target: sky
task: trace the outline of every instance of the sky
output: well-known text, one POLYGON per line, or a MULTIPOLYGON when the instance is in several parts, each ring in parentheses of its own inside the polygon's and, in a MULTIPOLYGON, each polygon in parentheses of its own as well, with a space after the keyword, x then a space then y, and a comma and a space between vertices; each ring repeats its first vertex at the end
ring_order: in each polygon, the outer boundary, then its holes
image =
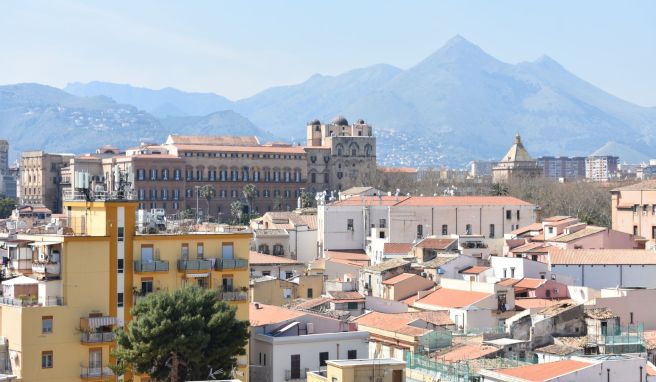
POLYGON ((334 75, 356 68, 382 63, 409 68, 438 49, 454 35, 459 34, 502 61, 513 63, 535 60, 545 53, 576 75, 614 95, 642 106, 656 106, 656 1, 553 0, 547 1, 388 1, 384 0, 340 1, 62 1, 1 0, 0 5, 0 84, 35 82, 61 87, 70 82, 108 81, 152 88, 174 87, 186 91, 214 92, 234 100, 250 96, 269 87, 299 83, 316 73, 334 75))

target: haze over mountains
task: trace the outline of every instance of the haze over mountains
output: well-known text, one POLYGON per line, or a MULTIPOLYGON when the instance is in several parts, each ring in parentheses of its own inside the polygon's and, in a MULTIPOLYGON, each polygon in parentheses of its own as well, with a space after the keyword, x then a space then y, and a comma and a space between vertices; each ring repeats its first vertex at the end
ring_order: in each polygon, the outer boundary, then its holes
POLYGON ((90 143, 94 146, 104 143, 136 145, 141 137, 150 137, 160 142, 169 132, 213 134, 254 134, 264 138, 303 142, 306 122, 316 118, 325 121, 340 113, 350 119, 362 118, 373 125, 378 139, 378 162, 389 165, 429 166, 441 164, 462 165, 473 159, 498 159, 507 149, 518 131, 532 155, 587 155, 610 142, 615 142, 615 149, 626 148, 646 157, 656 157, 656 108, 640 107, 617 98, 576 77, 548 56, 514 65, 501 62, 460 36, 456 36, 437 51, 416 65, 406 70, 383 64, 357 69, 335 76, 314 75, 300 84, 270 88, 248 98, 234 101, 212 93, 189 93, 170 88, 155 90, 99 82, 70 84, 63 90, 76 96, 55 93, 56 89, 29 85, 36 103, 41 104, 47 99, 51 108, 73 104, 79 109, 95 113, 104 110, 121 108, 129 111, 129 122, 113 122, 104 127, 81 127, 71 123, 70 118, 55 118, 43 108, 27 110, 25 104, 15 104, 11 94, 16 88, 0 87, 0 132, 19 150, 26 149, 29 142, 22 139, 35 135, 35 128, 49 131, 51 124, 57 127, 48 135, 57 151, 78 151, 90 143), (83 138, 57 139, 57 131, 77 131, 84 131, 83 138), (93 97, 101 95, 114 100, 93 97), (93 131, 104 132, 94 137, 93 131), (222 113, 204 117, 215 112, 222 113))

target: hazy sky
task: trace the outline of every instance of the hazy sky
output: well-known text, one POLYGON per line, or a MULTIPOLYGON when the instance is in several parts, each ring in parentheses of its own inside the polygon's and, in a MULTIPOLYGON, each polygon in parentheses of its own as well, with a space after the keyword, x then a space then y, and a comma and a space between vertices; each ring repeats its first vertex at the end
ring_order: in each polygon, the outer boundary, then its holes
POLYGON ((513 63, 533 60, 546 53, 573 73, 615 95, 640 105, 656 106, 656 1, 571 1, 392 1, 155 1, 7 1, 0 1, 0 83, 37 82, 63 87, 67 82, 101 80, 157 88, 170 86, 189 91, 212 91, 234 99, 245 97, 271 86, 298 83, 315 73, 336 74, 358 67, 382 63, 408 68, 436 50, 454 34, 460 34, 502 61, 513 63))

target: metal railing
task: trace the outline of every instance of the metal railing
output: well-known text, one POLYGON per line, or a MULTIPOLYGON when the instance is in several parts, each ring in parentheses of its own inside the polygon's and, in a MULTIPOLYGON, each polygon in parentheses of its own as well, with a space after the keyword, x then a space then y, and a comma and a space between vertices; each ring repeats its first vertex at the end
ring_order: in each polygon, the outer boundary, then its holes
POLYGON ((219 297, 221 300, 228 301, 247 301, 248 299, 248 292, 242 291, 219 291, 219 297))
POLYGON ((216 259, 215 268, 216 270, 231 269, 244 269, 248 267, 248 261, 245 259, 216 259))
POLYGON ((169 272, 169 261, 154 260, 156 261, 134 261, 134 271, 138 273, 145 272, 169 272))
POLYGON ((46 298, 45 301, 41 302, 36 298, 24 299, 18 298, 14 298, 0 297, 0 305, 5 305, 23 307, 53 306, 63 306, 64 302, 63 297, 55 297, 51 296, 46 298))
POLYGON ((88 367, 82 366, 81 368, 80 377, 83 379, 92 379, 102 377, 108 377, 114 375, 113 371, 108 367, 88 367))
POLYGON ((307 373, 309 372, 309 368, 304 368, 306 369, 301 369, 297 371, 291 372, 293 371, 289 369, 285 370, 285 381, 298 380, 303 380, 307 378, 307 373))
POLYGON ((111 332, 83 332, 80 339, 82 343, 96 343, 113 342, 116 338, 115 333, 111 332))
POLYGON ((208 270, 212 269, 212 261, 209 259, 196 259, 192 260, 178 260, 177 264, 178 270, 182 271, 189 270, 208 270))
POLYGON ((62 195, 64 201, 85 201, 89 199, 97 201, 116 200, 136 200, 137 198, 136 192, 132 190, 126 190, 122 192, 114 191, 90 191, 87 195, 83 192, 69 189, 70 190, 63 190, 62 195))

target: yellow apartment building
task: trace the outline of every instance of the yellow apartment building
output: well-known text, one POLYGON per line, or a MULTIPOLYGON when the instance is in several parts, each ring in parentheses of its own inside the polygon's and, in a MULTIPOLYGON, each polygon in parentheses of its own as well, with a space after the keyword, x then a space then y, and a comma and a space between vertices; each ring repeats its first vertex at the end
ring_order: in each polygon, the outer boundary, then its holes
MULTIPOLYGON (((114 376, 110 368, 110 349, 116 344, 112 329, 130 322, 130 309, 136 301, 151 292, 172 290, 191 284, 213 289, 225 300, 237 307, 237 318, 248 321, 248 261, 250 232, 211 233, 181 232, 142 234, 135 231, 135 216, 138 202, 106 199, 93 201, 74 200, 65 202, 64 211, 68 216, 68 227, 58 234, 44 235, 21 234, 0 240, 28 240, 33 248, 32 269, 22 269, 21 283, 3 282, 3 295, 0 299, 0 348, 0 356, 6 354, 5 360, 0 359, 0 376, 20 382, 121 381, 123 377, 114 376)), ((247 355, 240 357, 236 374, 240 380, 248 381, 247 355)), ((138 382, 149 381, 145 377, 127 376, 138 382)))
POLYGON ((391 382, 405 382, 406 378, 405 371, 406 362, 393 359, 356 359, 352 360, 330 360, 326 361, 326 370, 307 372, 307 382, 353 382, 368 381, 391 382))

